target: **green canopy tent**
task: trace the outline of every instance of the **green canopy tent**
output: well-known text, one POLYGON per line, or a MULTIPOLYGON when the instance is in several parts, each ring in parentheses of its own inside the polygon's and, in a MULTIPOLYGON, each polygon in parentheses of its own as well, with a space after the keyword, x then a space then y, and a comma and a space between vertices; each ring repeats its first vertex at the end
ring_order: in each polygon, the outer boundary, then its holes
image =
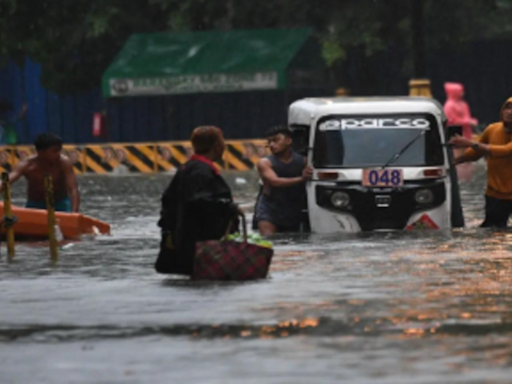
MULTIPOLYGON (((309 95, 308 90, 327 89, 326 68, 318 42, 312 37, 310 28, 301 29, 247 30, 138 34, 131 36, 114 61, 103 75, 102 88, 104 98, 108 100, 137 99, 157 96, 174 97, 211 94, 231 94, 267 92, 284 95, 283 104, 290 102, 294 92, 301 91, 300 97, 309 95)), ((288 105, 281 105, 284 113, 288 105)), ((229 103, 224 103, 225 108, 229 108, 229 103)), ((237 109, 244 107, 238 104, 237 109)), ((130 140, 130 136, 123 139, 130 140)))

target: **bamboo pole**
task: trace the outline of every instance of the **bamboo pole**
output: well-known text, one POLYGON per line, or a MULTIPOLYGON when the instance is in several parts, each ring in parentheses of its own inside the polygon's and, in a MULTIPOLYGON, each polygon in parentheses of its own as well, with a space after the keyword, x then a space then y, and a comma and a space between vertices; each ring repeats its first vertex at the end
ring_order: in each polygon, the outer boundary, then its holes
POLYGON ((48 233, 50 250, 51 258, 55 263, 58 259, 58 246, 56 237, 55 228, 56 223, 55 216, 54 191, 53 185, 53 181, 51 175, 46 174, 44 180, 46 196, 46 203, 48 222, 48 233))
POLYGON ((15 252, 15 240, 13 224, 14 224, 14 217, 12 216, 11 197, 11 191, 10 186, 9 175, 7 172, 3 172, 2 175, 3 199, 4 201, 4 212, 3 225, 5 229, 7 245, 9 259, 14 258, 15 252))

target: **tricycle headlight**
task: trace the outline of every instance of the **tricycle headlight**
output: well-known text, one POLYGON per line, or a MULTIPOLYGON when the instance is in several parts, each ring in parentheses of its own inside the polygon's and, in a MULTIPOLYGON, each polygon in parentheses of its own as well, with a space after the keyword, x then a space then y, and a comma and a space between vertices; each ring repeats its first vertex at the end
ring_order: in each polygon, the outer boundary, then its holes
POLYGON ((333 206, 337 208, 342 208, 347 207, 350 203, 350 197, 347 193, 337 191, 339 192, 335 192, 332 194, 330 199, 333 206))
POLYGON ((432 203, 434 199, 434 195, 432 191, 428 189, 421 189, 416 192, 415 196, 415 200, 418 204, 427 205, 425 204, 430 204, 432 203))

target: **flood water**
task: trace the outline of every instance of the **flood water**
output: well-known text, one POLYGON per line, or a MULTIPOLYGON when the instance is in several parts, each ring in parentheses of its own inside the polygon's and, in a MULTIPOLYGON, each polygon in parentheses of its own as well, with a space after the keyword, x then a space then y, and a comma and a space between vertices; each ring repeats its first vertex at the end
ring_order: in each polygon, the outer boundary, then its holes
MULTIPOLYGON (((112 223, 112 236, 84 240, 60 251, 58 265, 52 265, 46 243, 17 244, 15 262, 7 262, 3 243, 0 264, 0 384, 23 383, 96 383, 338 383, 510 383, 512 375, 512 231, 491 231, 477 228, 483 216, 484 165, 475 166, 471 179, 461 185, 467 228, 462 230, 384 233, 327 236, 309 235, 282 236, 274 239, 276 252, 268 280, 242 283, 199 283, 156 274, 153 269, 159 238, 158 227, 159 197, 171 176, 85 176, 78 178, 83 198, 83 212, 112 223)), ((243 202, 250 213, 258 179, 252 174, 227 174, 238 201, 243 202)), ((24 185, 20 182, 14 189, 15 201, 21 204, 24 185)))

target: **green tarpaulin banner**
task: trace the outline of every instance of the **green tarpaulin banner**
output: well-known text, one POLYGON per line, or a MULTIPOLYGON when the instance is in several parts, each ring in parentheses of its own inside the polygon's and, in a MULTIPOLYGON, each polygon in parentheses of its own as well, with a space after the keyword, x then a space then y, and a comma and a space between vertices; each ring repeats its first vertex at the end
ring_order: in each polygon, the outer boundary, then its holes
POLYGON ((247 30, 170 33, 146 34, 134 34, 127 42, 115 60, 103 75, 103 96, 108 97, 116 97, 181 94, 207 92, 232 92, 262 90, 286 89, 288 80, 287 73, 294 58, 311 36, 311 29, 278 29, 276 30, 247 30))

